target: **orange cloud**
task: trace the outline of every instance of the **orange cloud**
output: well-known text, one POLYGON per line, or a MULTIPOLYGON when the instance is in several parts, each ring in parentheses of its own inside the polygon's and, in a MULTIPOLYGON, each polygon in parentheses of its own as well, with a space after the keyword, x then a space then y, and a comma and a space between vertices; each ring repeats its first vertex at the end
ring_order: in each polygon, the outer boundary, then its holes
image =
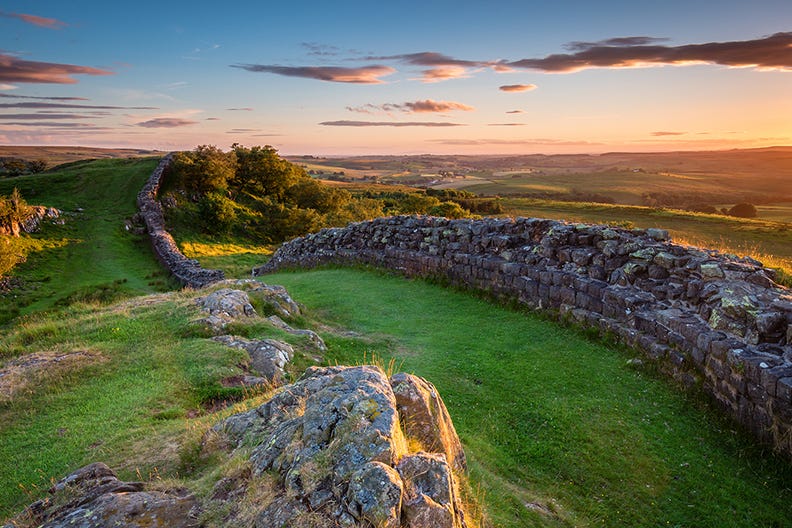
POLYGON ((17 13, 12 13, 0 12, 0 16, 19 19, 27 23, 46 28, 53 29, 60 29, 66 26, 68 24, 53 18, 47 18, 34 15, 17 13))
POLYGON ((66 64, 52 63, 22 60, 8 54, 0 54, 0 82, 20 83, 74 84, 78 82, 71 76, 76 74, 87 75, 110 75, 114 72, 95 68, 66 64))
POLYGON ((331 82, 366 84, 380 84, 385 82, 379 78, 393 73, 397 70, 387 66, 375 65, 353 68, 343 67, 317 66, 294 67, 271 65, 247 64, 238 64, 230 66, 252 72, 271 73, 284 76, 307 78, 331 82))
POLYGON ((449 65, 428 69, 423 71, 422 82, 429 83, 439 82, 452 79, 464 78, 468 77, 468 69, 460 66, 449 65))
POLYGON ((514 85, 503 85, 499 87, 499 91, 510 92, 522 92, 529 91, 533 90, 537 88, 537 86, 533 84, 516 84, 514 85))
POLYGON ((656 137, 671 136, 678 136, 686 134, 685 132, 660 131, 655 131, 657 132, 652 132, 651 135, 656 137))
POLYGON ((360 121, 338 120, 340 121, 328 121, 319 123, 320 125, 325 126, 363 127, 446 127, 465 126, 461 124, 446 122, 382 122, 360 121))
POLYGON ((180 118, 156 118, 144 122, 136 123, 135 126, 150 128, 172 128, 197 124, 196 121, 180 118))
POLYGON ((514 70, 503 60, 479 61, 458 59, 435 52, 420 52, 418 53, 373 57, 367 57, 366 60, 393 60, 419 66, 426 66, 430 68, 422 71, 423 76, 421 80, 428 83, 466 77, 470 69, 491 68, 497 72, 508 72, 514 70))
POLYGON ((474 107, 457 102, 449 101, 436 101, 428 99, 398 104, 392 103, 387 103, 380 105, 368 104, 357 107, 346 107, 348 111, 371 114, 378 111, 387 112, 398 111, 408 113, 439 113, 458 110, 459 111, 474 111, 474 107))
POLYGON ((759 69, 792 70, 792 32, 781 32, 760 39, 741 41, 715 42, 677 46, 665 46, 653 44, 656 40, 649 37, 626 37, 591 43, 579 42, 570 44, 575 53, 565 54, 554 54, 543 58, 525 59, 509 63, 510 67, 537 70, 555 73, 567 73, 593 68, 617 68, 644 67, 664 65, 682 65, 706 63, 734 67, 749 67, 759 69))

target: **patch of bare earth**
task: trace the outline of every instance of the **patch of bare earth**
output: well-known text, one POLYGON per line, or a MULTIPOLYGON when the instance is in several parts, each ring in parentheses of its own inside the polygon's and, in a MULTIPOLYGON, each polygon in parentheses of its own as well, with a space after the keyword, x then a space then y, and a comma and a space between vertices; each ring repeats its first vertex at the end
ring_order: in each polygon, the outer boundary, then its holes
POLYGON ((37 352, 25 355, 9 360, 0 370, 0 403, 5 403, 22 394, 30 392, 43 381, 57 377, 69 372, 107 360, 99 353, 94 351, 81 350, 69 352, 52 351, 37 352))

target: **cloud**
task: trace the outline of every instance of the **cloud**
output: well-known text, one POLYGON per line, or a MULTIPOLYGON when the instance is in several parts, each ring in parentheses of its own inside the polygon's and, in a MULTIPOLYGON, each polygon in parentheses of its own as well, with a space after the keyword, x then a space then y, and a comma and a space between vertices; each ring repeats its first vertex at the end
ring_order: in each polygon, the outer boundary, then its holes
POLYGON ((465 78, 469 77, 468 69, 460 66, 449 65, 428 69, 423 71, 423 76, 421 80, 426 83, 442 82, 443 81, 452 79, 465 78))
POLYGON ((686 134, 686 132, 682 132, 662 131, 655 131, 657 132, 652 132, 651 135, 656 137, 669 136, 678 136, 686 134))
POLYGON ((488 126, 526 126, 525 123, 490 123, 492 124, 488 124, 488 126))
POLYGON ((9 83, 38 83, 61 84, 74 84, 78 82, 71 75, 111 75, 113 72, 96 68, 67 64, 40 62, 23 60, 7 54, 0 53, 0 82, 9 83))
MULTIPOLYGON (((591 68, 613 68, 646 67, 663 65, 716 64, 731 67, 749 67, 761 70, 792 70, 792 32, 781 32, 760 39, 741 41, 715 42, 677 46, 668 46, 645 44, 608 45, 607 41, 591 43, 573 43, 576 51, 570 54, 555 54, 542 58, 524 59, 509 63, 510 67, 537 70, 554 73, 569 73, 591 68)), ((651 37, 623 37, 621 39, 648 39, 651 37)))
POLYGON ((390 67, 381 65, 374 65, 359 67, 345 67, 315 66, 293 67, 274 65, 244 64, 236 64, 230 66, 252 72, 271 73, 284 76, 307 78, 331 82, 366 84, 380 84, 385 82, 379 78, 393 73, 397 70, 390 67))
POLYGON ((35 113, 33 114, 0 114, 0 120, 16 119, 19 120, 30 120, 53 119, 89 119, 94 117, 80 114, 62 113, 35 113))
POLYGON ((327 126, 363 127, 446 127, 465 126, 461 124, 445 122, 384 122, 358 121, 341 120, 337 121, 328 121, 319 123, 320 125, 327 126))
POLYGON ((157 110, 157 107, 141 107, 123 106, 101 105, 90 105, 63 103, 22 102, 17 103, 0 103, 0 108, 33 108, 37 109, 48 108, 56 108, 106 110, 115 110, 122 109, 126 110, 130 109, 137 110, 157 110))
POLYGON ((580 51, 599 46, 612 46, 616 47, 641 46, 667 41, 670 39, 645 36, 631 36, 629 37, 617 37, 594 42, 583 42, 577 41, 566 44, 564 48, 571 51, 580 51))
POLYGON ((507 111, 506 114, 521 114, 525 111, 517 109, 519 110, 515 110, 507 111))
POLYGON ((197 124, 196 121, 180 118, 156 118, 147 121, 136 123, 135 126, 150 128, 173 128, 197 124))
POLYGON ((220 118, 214 117, 209 117, 204 120, 209 121, 216 121, 220 120, 220 118))
POLYGON ((241 107, 239 108, 228 108, 225 110, 230 111, 253 111, 254 109, 250 107, 241 107))
POLYGON ((18 13, 0 12, 0 16, 8 18, 15 18, 34 25, 50 29, 60 29, 68 25, 67 24, 54 18, 47 18, 34 15, 18 13))
POLYGON ((543 138, 537 138, 535 139, 444 139, 428 140, 432 142, 446 145, 465 146, 496 145, 538 146, 584 146, 601 145, 601 143, 597 143, 585 141, 563 140, 543 138))
POLYGON ((340 48, 330 45, 326 45, 314 42, 304 42, 300 45, 307 50, 307 54, 311 56, 326 57, 334 57, 341 54, 340 48))
POLYGON ((467 77, 471 69, 491 68, 495 71, 500 72, 511 71, 511 67, 504 61, 499 60, 485 61, 477 61, 458 59, 436 52, 421 52, 417 53, 372 57, 367 57, 366 60, 391 60, 413 65, 430 67, 422 71, 422 81, 428 83, 463 77, 467 77))
POLYGON ((229 134, 248 133, 253 132, 260 132, 260 129, 242 128, 237 128, 226 131, 227 134, 229 134))
POLYGON ((447 101, 436 101, 428 99, 397 104, 395 103, 387 103, 380 105, 368 104, 358 107, 346 107, 347 110, 354 112, 371 114, 380 111, 387 113, 397 111, 407 113, 441 113, 451 111, 475 111, 474 107, 457 102, 447 101))
POLYGON ((97 130, 101 130, 104 131, 113 129, 106 127, 98 127, 91 124, 81 123, 59 122, 14 122, 4 123, 4 125, 12 126, 31 127, 41 127, 63 129, 97 130))
POLYGON ((533 84, 516 84, 512 85, 503 85, 499 87, 499 90, 505 92, 520 92, 531 91, 537 88, 537 86, 533 84))
POLYGON ((4 94, 0 94, 0 98, 28 99, 42 100, 63 101, 86 101, 90 99, 80 97, 48 97, 32 96, 20 95, 4 94))
MULTIPOLYGON (((4 83, 0 83, 0 90, 14 90, 18 88, 17 86, 10 84, 4 83)), ((4 94, 0 94, 1 97, 4 94)))

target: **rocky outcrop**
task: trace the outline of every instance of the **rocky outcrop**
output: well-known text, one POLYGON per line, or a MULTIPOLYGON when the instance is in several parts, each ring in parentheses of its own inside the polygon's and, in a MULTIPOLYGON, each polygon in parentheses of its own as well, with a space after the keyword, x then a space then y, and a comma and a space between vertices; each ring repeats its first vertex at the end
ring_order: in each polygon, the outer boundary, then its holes
POLYGON ((12 521, 7 527, 100 528, 111 526, 189 528, 200 526, 254 526, 258 528, 279 528, 287 526, 386 528, 465 528, 467 524, 459 490, 464 454, 445 407, 435 388, 427 381, 409 374, 397 374, 390 378, 379 368, 372 366, 309 368, 297 382, 284 388, 263 405, 225 419, 206 434, 201 449, 226 470, 210 469, 217 479, 206 499, 200 502, 185 488, 150 489, 142 482, 121 482, 107 466, 99 462, 79 469, 54 485, 48 498, 36 501, 12 521))
POLYGON ((173 159, 170 153, 163 158, 138 195, 137 202, 140 214, 147 228, 154 253, 163 265, 179 282, 188 287, 199 288, 224 279, 224 273, 220 270, 203 269, 195 259, 189 259, 182 254, 173 238, 166 229, 162 208, 157 200, 157 195, 161 182, 163 174, 173 159))
POLYGON ((325 230, 285 243, 267 264, 254 270, 255 275, 290 267, 312 267, 326 264, 371 265, 400 271, 406 275, 437 278, 453 285, 483 291, 533 308, 549 310, 614 336, 642 351, 663 370, 687 385, 699 385, 762 441, 772 441, 779 448, 792 455, 792 292, 773 283, 774 273, 755 260, 671 243, 666 232, 659 229, 628 229, 527 218, 509 219, 453 220, 428 217, 391 217, 325 230))
POLYGON ((101 528, 117 526, 144 528, 155 526, 166 526, 170 528, 195 528, 199 526, 197 518, 200 512, 196 499, 185 489, 173 489, 166 491, 144 491, 145 485, 140 482, 124 482, 119 480, 113 471, 103 463, 95 463, 78 470, 56 483, 49 491, 50 496, 32 504, 8 526, 12 528, 17 527, 64 528, 101 528))
MULTIPOLYGON (((317 526, 352 526, 457 528, 466 526, 452 465, 464 464, 464 455, 447 413, 437 413, 435 419, 448 422, 430 428, 447 432, 430 452, 408 453, 411 429, 404 424, 423 423, 427 411, 419 403, 415 407, 422 416, 409 415, 410 407, 399 407, 395 386, 411 386, 424 388, 435 395, 430 406, 445 409, 433 386, 424 380, 404 373, 390 379, 376 366, 309 368, 299 381, 285 388, 262 406, 228 418, 213 429, 213 433, 220 436, 228 451, 245 453, 250 462, 250 476, 230 485, 228 481, 219 482, 215 495, 224 499, 229 495, 250 496, 248 488, 261 485, 260 479, 275 474, 275 482, 270 482, 267 503, 255 514, 255 526, 262 528, 305 525, 310 517, 317 526), (454 460, 449 461, 446 453, 454 453, 454 460)), ((228 522, 241 513, 243 504, 229 512, 228 522)), ((423 438, 418 438, 419 443, 428 450, 423 438)))
POLYGON ((236 336, 224 335, 213 337, 214 340, 230 347, 244 350, 248 353, 249 361, 248 370, 261 377, 264 382, 273 386, 280 385, 283 381, 285 374, 285 367, 292 359, 294 355, 294 348, 287 343, 273 339, 251 340, 236 336))
POLYGON ((13 222, 8 225, 0 224, 0 235, 8 235, 18 237, 23 232, 28 234, 36 232, 40 229, 41 223, 45 220, 49 220, 55 223, 63 223, 63 221, 59 220, 62 214, 60 210, 51 207, 39 206, 27 206, 28 212, 26 217, 20 222, 13 222))

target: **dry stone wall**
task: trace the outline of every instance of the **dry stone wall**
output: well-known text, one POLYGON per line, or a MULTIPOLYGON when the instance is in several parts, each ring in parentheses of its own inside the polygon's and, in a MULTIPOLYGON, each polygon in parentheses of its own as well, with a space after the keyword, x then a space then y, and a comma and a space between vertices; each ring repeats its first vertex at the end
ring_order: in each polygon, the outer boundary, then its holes
POLYGON ((184 285, 195 288, 199 288, 224 279, 224 273, 220 270, 203 269, 195 259, 189 259, 182 254, 170 233, 166 230, 162 208, 157 199, 157 195, 161 182, 163 174, 172 160, 172 154, 168 154, 163 158, 138 195, 137 200, 140 215, 144 221, 149 235, 154 252, 166 269, 184 285))
POLYGON ((663 370, 686 385, 699 385, 760 439, 792 455, 792 291, 774 283, 774 273, 754 260, 671 243, 666 232, 659 229, 628 229, 527 218, 468 220, 405 216, 385 218, 322 231, 285 243, 267 264, 253 270, 258 275, 285 268, 318 266, 328 264, 369 265, 396 270, 408 276, 433 277, 457 286, 483 291, 533 308, 550 310, 611 335, 642 351, 663 370))

